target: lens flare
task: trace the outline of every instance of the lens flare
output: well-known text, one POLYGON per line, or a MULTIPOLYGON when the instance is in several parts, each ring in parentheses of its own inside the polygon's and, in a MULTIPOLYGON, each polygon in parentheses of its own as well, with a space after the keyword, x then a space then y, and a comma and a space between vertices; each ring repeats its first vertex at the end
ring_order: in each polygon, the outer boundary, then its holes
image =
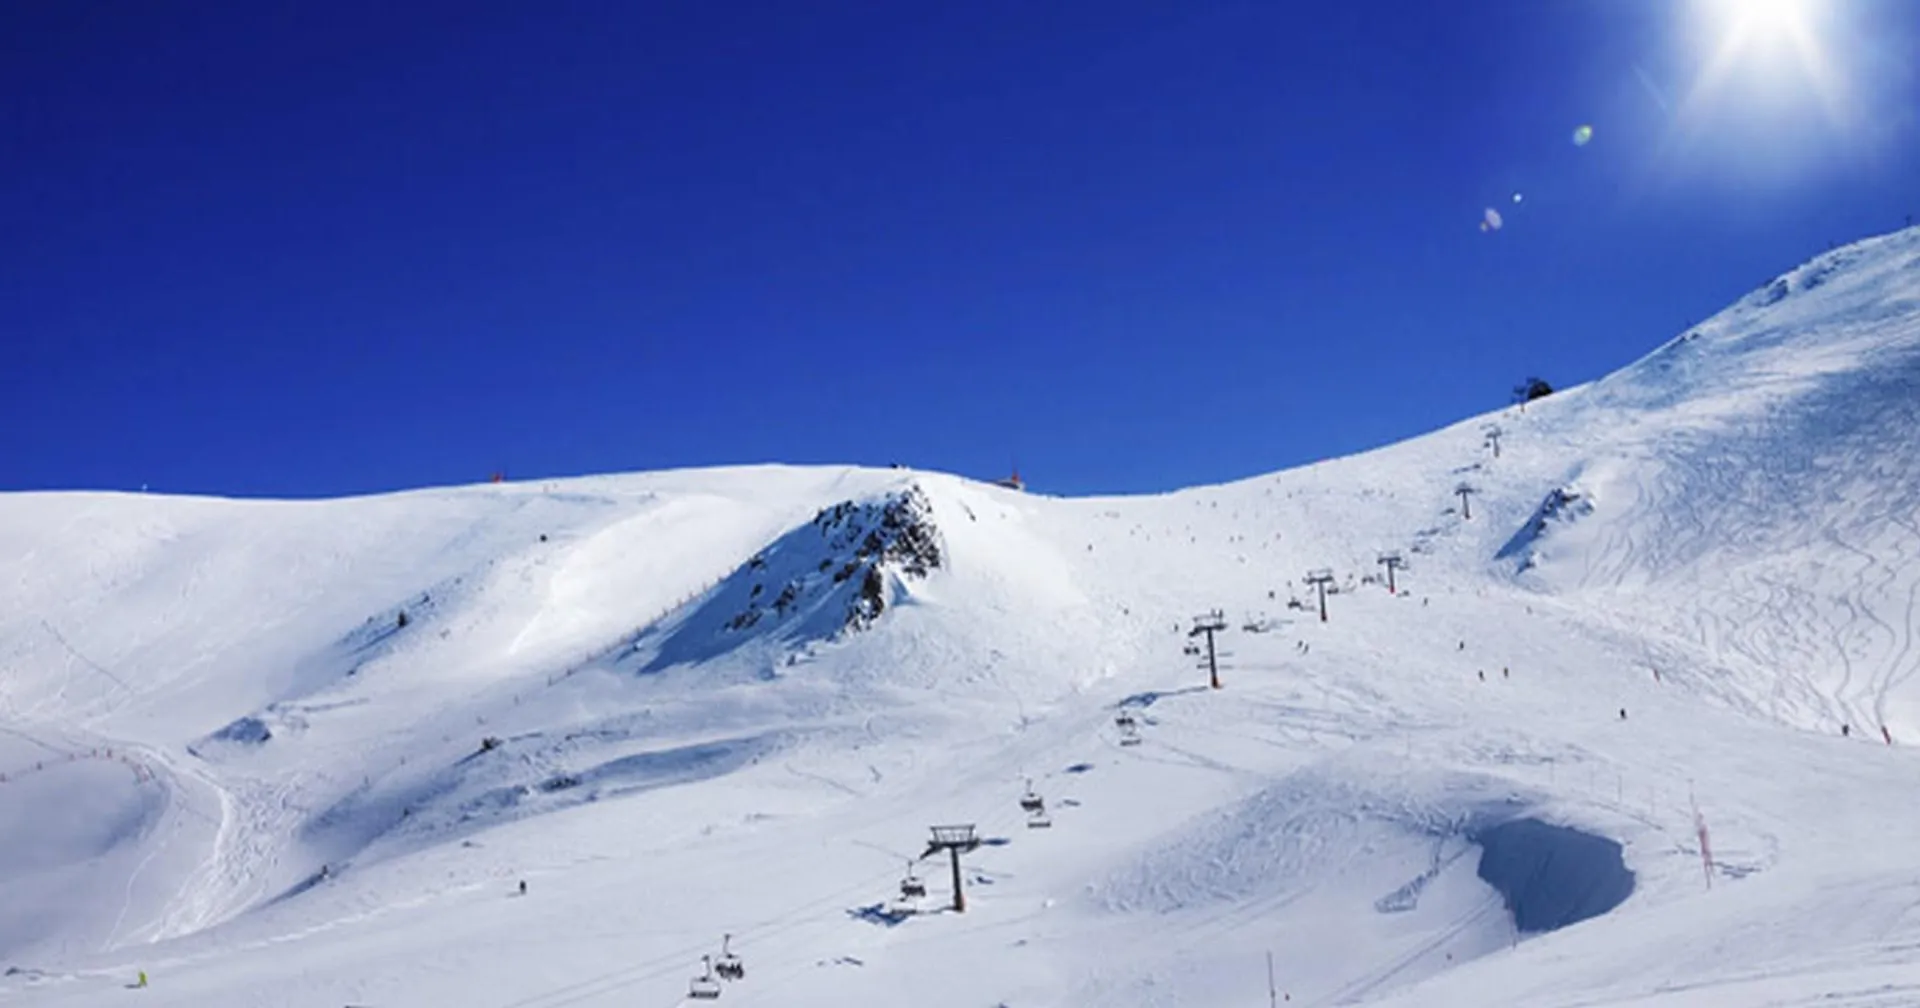
POLYGON ((1571 139, 1575 146, 1586 146, 1593 138, 1593 129, 1591 125, 1583 124, 1574 129, 1571 139))

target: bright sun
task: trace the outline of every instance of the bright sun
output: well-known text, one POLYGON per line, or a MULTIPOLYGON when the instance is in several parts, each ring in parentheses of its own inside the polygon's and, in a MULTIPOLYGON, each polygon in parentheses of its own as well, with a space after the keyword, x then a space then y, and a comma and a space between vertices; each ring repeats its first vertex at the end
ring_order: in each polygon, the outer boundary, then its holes
POLYGON ((1704 64, 1687 100, 1696 113, 1725 99, 1747 104, 1756 99, 1812 98, 1823 106, 1830 117, 1843 118, 1848 95, 1828 41, 1835 12, 1833 0, 1697 0, 1693 6, 1695 27, 1704 46, 1704 64))
POLYGON ((1778 49, 1784 44, 1800 49, 1818 44, 1814 34, 1817 0, 1712 0, 1711 6, 1724 27, 1723 47, 1743 51, 1754 49, 1778 49))

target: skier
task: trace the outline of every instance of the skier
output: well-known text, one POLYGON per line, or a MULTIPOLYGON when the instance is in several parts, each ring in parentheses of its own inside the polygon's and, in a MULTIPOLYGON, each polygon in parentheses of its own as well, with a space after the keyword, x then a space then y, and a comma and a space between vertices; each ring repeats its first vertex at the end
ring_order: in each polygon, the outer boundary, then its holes
POLYGON ((1842 733, 1843 737, 1850 737, 1850 724, 1843 723, 1842 728, 1842 733))
POLYGON ((1484 682, 1486 681, 1486 675, 1484 670, 1479 670, 1478 675, 1479 681, 1484 682))
POLYGON ((518 891, 519 895, 524 896, 527 894, 527 882, 523 879, 518 882, 518 891))
POLYGON ((1502 667, 1502 678, 1506 679, 1510 678, 1509 669, 1506 667, 1502 667))
POLYGON ((137 981, 134 986, 138 988, 146 988, 149 984, 147 975, 144 970, 137 971, 137 981))
POLYGON ((1619 710, 1619 718, 1623 721, 1627 719, 1627 712, 1624 707, 1619 710))

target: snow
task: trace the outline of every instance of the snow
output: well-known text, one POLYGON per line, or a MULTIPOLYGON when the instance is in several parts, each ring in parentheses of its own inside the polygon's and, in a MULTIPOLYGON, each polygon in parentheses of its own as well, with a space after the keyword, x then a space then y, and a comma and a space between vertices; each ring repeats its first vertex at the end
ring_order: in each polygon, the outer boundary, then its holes
POLYGON ((1920 878, 1913 873, 1920 681, 1920 230, 1826 252, 1610 377, 1380 450, 1229 484, 1145 497, 1057 499, 917 470, 765 466, 448 488, 325 502, 257 502, 91 493, 0 494, 0 968, 0 1002, 25 1005, 421 1005, 509 1008, 676 1003, 727 932, 748 969, 721 997, 729 1005, 1265 1005, 1267 955, 1290 1005, 1920 1006, 1920 878), (923 859, 931 825, 974 823, 985 843, 963 857, 969 909, 954 914, 945 855, 923 859), (1186 654, 1193 616, 1224 611, 1222 690, 1186 654), (1336 574, 1324 624, 1302 575, 1316 567, 1336 574), (1031 779, 1052 827, 1033 830, 1017 802, 1031 779), (909 862, 929 893, 892 915, 909 862), (1113 718, 1124 708, 1140 720, 1141 744, 1123 747, 1113 718), (1390 596, 1377 558, 1404 555, 1390 596))

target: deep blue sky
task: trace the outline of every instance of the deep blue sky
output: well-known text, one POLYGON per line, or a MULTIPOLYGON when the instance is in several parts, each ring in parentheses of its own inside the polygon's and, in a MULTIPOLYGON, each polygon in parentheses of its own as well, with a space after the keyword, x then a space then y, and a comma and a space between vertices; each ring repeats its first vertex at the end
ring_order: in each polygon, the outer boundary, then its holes
POLYGON ((1695 102, 1710 46, 1679 0, 969 3, 62 3, 0 4, 0 488, 95 487, 254 495, 322 495, 454 482, 740 462, 894 462, 997 478, 1015 458, 1037 491, 1152 490, 1243 476, 1390 442, 1501 404, 1526 374, 1569 385, 1615 369, 1827 244, 1892 229, 1920 208, 1920 127, 1912 71, 1920 13, 1895 0, 1848 0, 1822 33, 1849 91, 1823 109, 1811 78, 1770 50, 1695 102), (1507 213, 1502 231, 1477 229, 1485 205, 1507 213))

